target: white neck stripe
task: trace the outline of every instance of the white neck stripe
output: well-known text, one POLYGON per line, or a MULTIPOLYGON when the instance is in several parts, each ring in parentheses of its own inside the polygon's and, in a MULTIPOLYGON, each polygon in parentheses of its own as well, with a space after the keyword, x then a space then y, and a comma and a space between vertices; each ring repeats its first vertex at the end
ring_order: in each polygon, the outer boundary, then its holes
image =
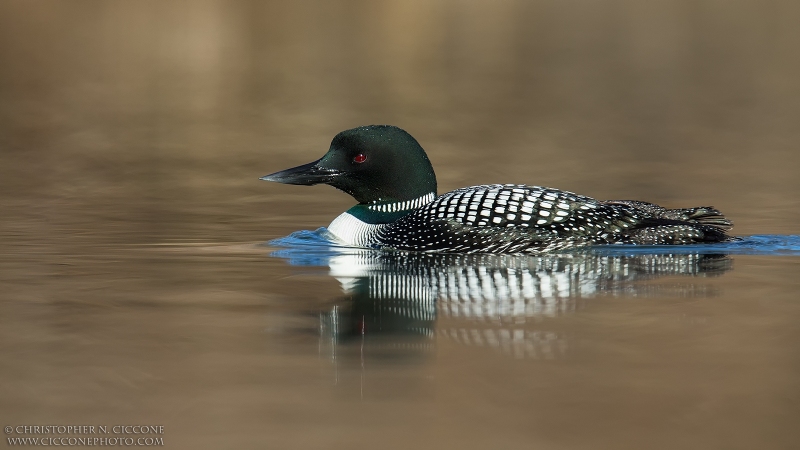
POLYGON ((367 206, 371 211, 391 212, 395 212, 418 208, 432 201, 435 197, 435 193, 430 193, 418 198, 401 202, 385 204, 371 204, 367 206))

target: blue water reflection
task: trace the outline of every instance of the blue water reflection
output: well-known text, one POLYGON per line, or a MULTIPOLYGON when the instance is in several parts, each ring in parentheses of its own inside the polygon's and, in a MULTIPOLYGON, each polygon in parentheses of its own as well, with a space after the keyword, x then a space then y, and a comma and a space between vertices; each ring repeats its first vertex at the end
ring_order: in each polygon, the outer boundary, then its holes
MULTIPOLYGON (((703 245, 662 246, 612 245, 594 247, 583 251, 605 255, 646 254, 718 254, 741 255, 800 255, 800 235, 752 235, 743 237, 736 241, 703 245)), ((362 252, 362 250, 339 246, 330 240, 328 231, 323 227, 314 231, 302 230, 282 238, 274 239, 266 244, 285 249, 274 252, 272 255, 288 259, 290 264, 296 265, 327 266, 326 258, 331 255, 349 252, 362 252)))

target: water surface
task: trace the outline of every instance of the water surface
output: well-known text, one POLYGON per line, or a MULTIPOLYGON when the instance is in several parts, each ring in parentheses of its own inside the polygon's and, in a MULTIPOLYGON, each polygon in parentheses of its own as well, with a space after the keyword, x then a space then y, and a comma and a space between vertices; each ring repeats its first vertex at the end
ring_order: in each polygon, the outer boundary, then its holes
POLYGON ((406 1, 200 2, 0 1, 0 425, 165 425, 165 446, 175 448, 335 448, 740 449, 797 447, 800 394, 800 261, 798 253, 800 142, 800 65, 796 2, 694 2, 406 1), (288 186, 259 182, 259 176, 320 158, 336 131, 371 123, 398 124, 419 139, 436 168, 440 191, 488 183, 524 183, 556 187, 599 198, 633 198, 675 207, 712 205, 729 215, 743 241, 719 246, 667 248, 609 247, 568 254, 534 256, 382 254, 329 247, 312 232, 352 205, 352 199, 330 188, 288 186))

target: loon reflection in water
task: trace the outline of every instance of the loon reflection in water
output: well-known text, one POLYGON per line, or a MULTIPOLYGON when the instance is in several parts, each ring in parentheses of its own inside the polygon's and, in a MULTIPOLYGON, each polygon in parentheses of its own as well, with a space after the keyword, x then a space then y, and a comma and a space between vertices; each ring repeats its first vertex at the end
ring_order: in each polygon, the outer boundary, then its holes
POLYGON ((486 346, 515 357, 558 358, 568 349, 567 341, 560 333, 543 329, 547 324, 540 319, 569 313, 578 309, 586 299, 600 295, 639 297, 706 297, 715 294, 705 285, 691 282, 665 285, 654 285, 643 281, 668 276, 708 277, 722 274, 732 268, 732 260, 724 254, 685 253, 643 254, 603 254, 595 252, 537 256, 438 254, 384 252, 329 248, 326 252, 317 253, 302 249, 279 250, 272 254, 297 265, 328 265, 331 276, 338 279, 346 296, 333 309, 321 313, 321 349, 335 359, 347 354, 348 347, 358 347, 358 357, 382 359, 424 356, 431 351, 437 338, 449 339, 465 345, 486 346), (447 320, 437 326, 436 318, 447 320))

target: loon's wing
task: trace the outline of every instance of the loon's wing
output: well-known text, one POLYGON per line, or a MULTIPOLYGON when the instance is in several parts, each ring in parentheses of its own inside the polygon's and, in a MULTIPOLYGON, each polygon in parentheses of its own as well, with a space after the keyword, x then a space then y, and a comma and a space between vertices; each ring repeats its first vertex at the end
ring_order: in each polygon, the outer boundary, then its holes
POLYGON ((723 242, 739 239, 725 234, 734 224, 720 212, 712 207, 700 207, 680 209, 668 209, 655 204, 640 201, 622 200, 614 200, 603 203, 612 206, 631 208, 644 217, 626 232, 616 236, 614 242, 626 244, 649 244, 662 245, 723 242))
POLYGON ((542 187, 522 185, 484 185, 465 188, 446 193, 385 228, 379 234, 378 239, 384 246, 407 250, 469 252, 539 252, 582 246, 614 243, 637 244, 687 244, 699 242, 717 242, 731 239, 724 232, 732 224, 715 209, 706 207, 674 210, 643 202, 627 201, 606 202, 564 191, 542 187))

